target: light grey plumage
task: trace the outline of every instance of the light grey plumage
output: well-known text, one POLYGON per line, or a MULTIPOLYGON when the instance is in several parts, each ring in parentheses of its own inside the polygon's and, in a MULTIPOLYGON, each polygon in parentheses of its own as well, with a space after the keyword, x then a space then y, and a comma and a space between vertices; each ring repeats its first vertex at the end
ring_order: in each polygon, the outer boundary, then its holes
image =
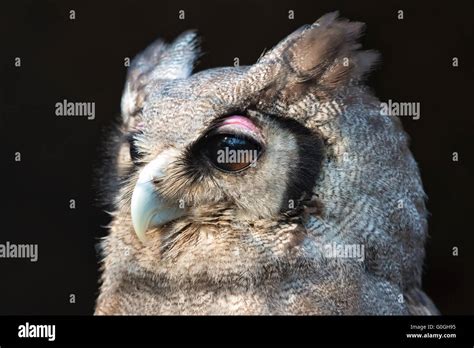
POLYGON ((356 41, 362 30, 362 24, 337 19, 337 13, 331 13, 290 35, 252 66, 213 69, 190 75, 198 53, 195 33, 185 33, 171 45, 155 42, 135 59, 130 69, 122 102, 124 140, 129 133, 135 134, 132 142, 118 141, 113 170, 126 179, 115 195, 116 208, 108 237, 104 242, 103 282, 96 309, 98 314, 436 314, 437 310, 421 289, 421 276, 427 225, 423 191, 417 166, 408 148, 408 140, 398 119, 380 115, 380 103, 360 82, 378 57, 373 51, 360 51, 356 41), (264 149, 255 164, 243 170, 230 173, 212 166, 203 152, 210 136, 236 113, 243 129, 247 120, 264 149), (364 259, 331 257, 324 252, 324 245, 364 245, 364 259), (140 158, 133 163, 129 154, 129 145, 140 158))

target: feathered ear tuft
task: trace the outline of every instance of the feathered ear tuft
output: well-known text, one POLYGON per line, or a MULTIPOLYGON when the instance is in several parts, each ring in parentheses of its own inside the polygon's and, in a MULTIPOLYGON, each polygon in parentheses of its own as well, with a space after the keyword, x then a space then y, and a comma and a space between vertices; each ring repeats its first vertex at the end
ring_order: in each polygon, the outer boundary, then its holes
POLYGON ((130 117, 134 116, 141 110, 149 92, 147 87, 154 85, 162 81, 184 78, 188 77, 192 72, 193 66, 199 55, 198 41, 197 34, 193 31, 187 31, 182 34, 170 44, 165 44, 160 38, 154 42, 134 58, 128 71, 126 85, 123 93, 121 106, 124 122, 128 123, 130 117))
POLYGON ((280 42, 277 46, 260 59, 254 67, 253 75, 257 73, 259 67, 272 66, 271 73, 266 73, 267 78, 266 85, 262 89, 264 98, 269 104, 276 98, 283 98, 288 102, 297 99, 310 92, 322 96, 329 96, 339 89, 346 86, 353 81, 360 80, 373 67, 380 55, 375 51, 359 51, 361 46, 357 41, 363 32, 364 23, 356 22, 350 22, 344 19, 338 19, 338 12, 333 12, 323 16, 313 24, 299 29, 280 42))
POLYGON ((299 37, 283 51, 283 59, 287 64, 296 82, 303 83, 309 81, 315 81, 321 88, 334 89, 344 85, 351 79, 359 79, 371 68, 378 58, 378 54, 373 51, 358 51, 360 45, 357 41, 364 29, 364 23, 338 19, 338 13, 334 12, 325 15, 309 27, 305 29, 299 37))

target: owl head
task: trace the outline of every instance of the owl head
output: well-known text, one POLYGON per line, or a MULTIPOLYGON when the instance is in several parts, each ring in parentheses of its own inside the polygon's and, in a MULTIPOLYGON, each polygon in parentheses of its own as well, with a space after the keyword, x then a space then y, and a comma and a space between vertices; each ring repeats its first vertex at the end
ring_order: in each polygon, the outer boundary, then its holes
POLYGON ((225 281, 226 276, 233 280, 279 277, 297 262, 314 277, 324 277, 316 272, 330 268, 319 246, 333 243, 364 245, 365 261, 340 263, 333 269, 338 279, 373 277, 380 280, 381 289, 389 283, 400 289, 419 286, 426 228, 424 194, 416 164, 408 148, 407 138, 398 119, 380 114, 380 103, 363 84, 363 78, 378 58, 377 52, 360 50, 358 40, 364 24, 340 19, 336 13, 329 13, 311 25, 302 27, 284 39, 252 65, 211 69, 193 74, 193 66, 200 55, 195 32, 186 32, 169 45, 159 39, 135 58, 130 67, 122 100, 122 133, 117 142, 115 166, 124 182, 116 196, 117 212, 112 226, 121 232, 111 233, 109 248, 128 249, 128 269, 182 281, 187 278, 225 281))

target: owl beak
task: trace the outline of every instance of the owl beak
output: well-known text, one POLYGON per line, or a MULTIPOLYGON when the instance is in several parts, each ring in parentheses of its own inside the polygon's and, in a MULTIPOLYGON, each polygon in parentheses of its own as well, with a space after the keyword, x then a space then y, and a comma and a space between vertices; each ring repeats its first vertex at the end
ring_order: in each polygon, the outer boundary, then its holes
POLYGON ((158 193, 154 182, 163 178, 167 167, 176 157, 178 152, 174 149, 164 151, 156 158, 145 166, 140 173, 138 180, 134 188, 131 201, 131 215, 133 227, 138 237, 142 242, 146 242, 146 232, 149 228, 161 226, 184 215, 185 211, 177 206, 162 198, 158 193))

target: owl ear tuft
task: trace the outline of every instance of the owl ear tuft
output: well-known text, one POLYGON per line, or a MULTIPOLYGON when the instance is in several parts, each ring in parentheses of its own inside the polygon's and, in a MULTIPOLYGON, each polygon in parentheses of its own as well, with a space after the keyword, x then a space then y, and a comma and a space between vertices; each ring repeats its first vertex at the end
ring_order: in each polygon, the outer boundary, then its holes
POLYGON ((305 29, 298 38, 283 51, 283 59, 298 83, 313 81, 317 83, 320 88, 331 90, 341 87, 353 79, 359 79, 369 71, 378 58, 378 53, 373 51, 359 51, 360 45, 357 41, 364 29, 365 24, 360 22, 350 22, 344 19, 338 19, 338 11, 323 16, 311 26, 305 29))
POLYGON ((134 116, 141 110, 150 91, 150 87, 167 80, 180 79, 188 77, 192 72, 193 67, 199 55, 199 42, 197 35, 194 31, 188 31, 183 33, 170 44, 166 44, 160 39, 155 41, 133 59, 129 68, 125 88, 122 97, 121 108, 124 122, 128 122, 130 118, 134 116))
POLYGON ((281 42, 259 62, 275 63, 279 62, 280 68, 277 78, 280 94, 295 97, 304 93, 310 88, 316 93, 323 95, 331 93, 339 88, 346 86, 352 80, 359 80, 369 71, 379 58, 379 54, 374 51, 359 51, 361 46, 357 41, 364 29, 364 23, 356 22, 350 22, 344 19, 338 19, 338 12, 332 12, 323 16, 312 25, 301 28, 293 33, 281 42))

